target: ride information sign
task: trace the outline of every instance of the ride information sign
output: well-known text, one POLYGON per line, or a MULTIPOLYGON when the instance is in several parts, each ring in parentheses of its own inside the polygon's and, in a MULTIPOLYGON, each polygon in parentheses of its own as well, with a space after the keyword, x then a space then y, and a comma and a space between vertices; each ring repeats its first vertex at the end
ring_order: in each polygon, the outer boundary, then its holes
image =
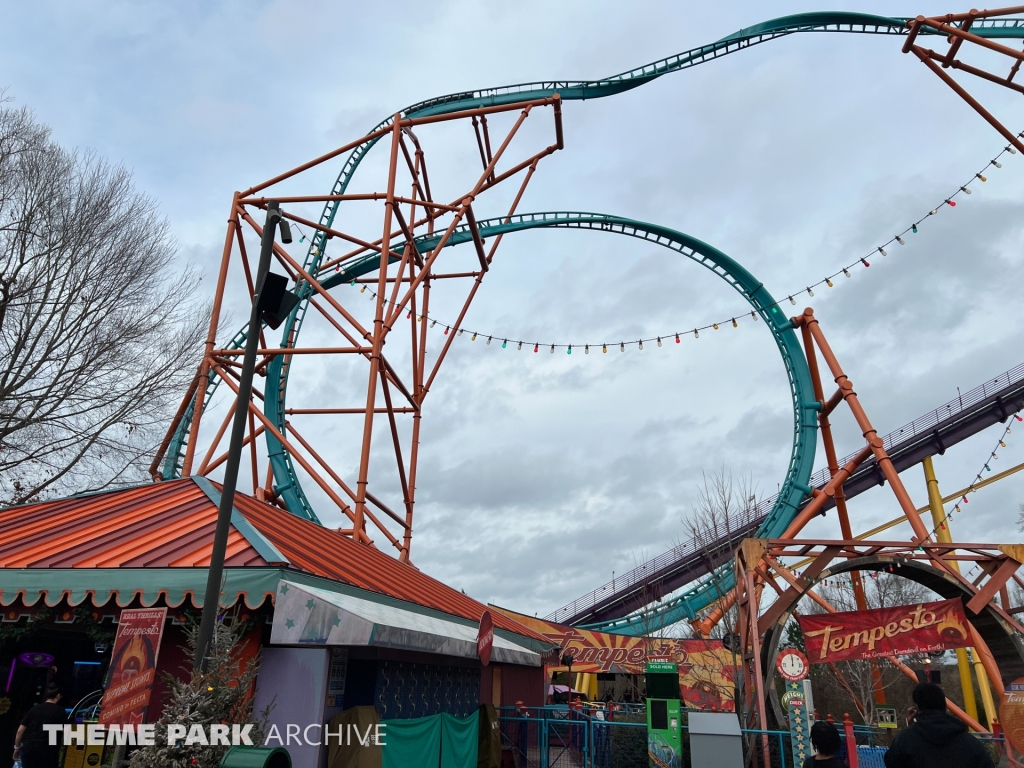
POLYGON ((785 701, 788 697, 787 706, 792 748, 793 764, 797 766, 802 766, 805 760, 811 753, 809 738, 810 734, 810 724, 806 704, 803 693, 804 687, 801 682, 791 680, 786 682, 786 691, 783 697, 785 701))
POLYGON ((144 721, 155 679, 157 661, 167 609, 163 608, 147 609, 124 609, 120 614, 99 722, 105 724, 138 724, 144 721))
POLYGON ((802 615, 797 617, 802 630, 810 663, 825 663, 857 659, 868 659, 897 654, 902 655, 918 654, 970 646, 971 642, 962 603, 958 598, 949 600, 864 611, 842 612, 820 615, 802 615))

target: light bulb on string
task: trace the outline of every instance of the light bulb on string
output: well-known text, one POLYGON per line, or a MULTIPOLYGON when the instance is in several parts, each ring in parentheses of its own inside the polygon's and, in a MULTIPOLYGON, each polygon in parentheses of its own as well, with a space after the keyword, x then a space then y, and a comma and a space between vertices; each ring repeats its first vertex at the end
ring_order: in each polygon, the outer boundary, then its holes
POLYGON ((929 212, 929 216, 933 216, 937 214, 937 210, 932 210, 929 212))
POLYGON ((624 347, 624 343, 621 343, 620 341, 620 352, 624 352, 625 351, 624 347))
POLYGON ((732 321, 732 326, 735 328, 739 327, 738 326, 738 324, 735 318, 733 318, 732 321))
POLYGON ((861 258, 860 260, 864 265, 866 267, 870 267, 870 263, 865 259, 867 258, 861 258))
POLYGON ((521 351, 523 342, 521 341, 519 341, 517 351, 521 351))
POLYGON ((950 199, 948 199, 944 202, 951 207, 955 207, 957 205, 956 202, 950 199))
POLYGON ((463 333, 463 329, 459 328, 461 329, 458 329, 458 336, 461 336, 463 333))
POLYGON ((410 319, 412 314, 412 313, 410 310, 407 314, 406 319, 410 319))
POLYGON ((539 351, 539 344, 535 344, 533 351, 536 353, 539 351))
POLYGON ((434 328, 437 324, 437 320, 433 320, 431 324, 430 328, 434 328))
POLYGON ((356 284, 356 280, 354 279, 350 282, 350 286, 354 287, 356 284))
POLYGON ((554 354, 555 349, 555 345, 553 343, 550 348, 550 353, 553 354, 554 354))
POLYGON ((826 278, 826 283, 829 288, 835 287, 831 280, 830 278, 826 278))
POLYGON ((662 347, 662 342, 661 337, 657 337, 657 345, 658 347, 662 347))
POLYGON ((445 330, 444 331, 444 335, 448 335, 450 330, 449 327, 446 326, 445 330))
POLYGON ((572 351, 572 346, 570 343, 567 348, 567 354, 571 355, 572 351))
POLYGON ((607 353, 607 346, 608 345, 604 344, 602 346, 602 353, 605 354, 607 353))
POLYGON ((695 329, 694 332, 694 336, 695 338, 699 338, 699 333, 698 329, 695 329))
POLYGON ((505 349, 507 346, 507 339, 504 339, 502 345, 502 349, 505 349))
POLYGON ((850 272, 845 268, 844 267, 842 271, 845 276, 845 277, 850 278, 851 276, 850 272))
POLYGON ((585 355, 589 355, 589 345, 585 345, 585 355))
POLYGON ((675 335, 675 341, 678 345, 680 342, 680 338, 678 333, 676 334, 675 335))
POLYGON ((1006 150, 1011 154, 1016 154, 1016 149, 1011 145, 1007 145, 1006 150))
POLYGON ((883 257, 887 256, 887 253, 883 247, 878 247, 878 251, 883 257))
POLYGON ((809 296, 812 297, 814 296, 814 293, 811 287, 807 287, 807 289, 806 289, 809 296))
POLYGON ((991 161, 992 166, 993 165, 997 168, 1002 168, 1002 165, 996 160, 991 161))
POLYGON ((474 332, 471 337, 471 341, 475 341, 477 337, 477 333, 474 332))
POLYGON ((971 194, 972 192, 970 189, 963 185, 960 189, 966 194, 971 194))
POLYGON ((643 348, 643 344, 642 340, 639 340, 638 342, 638 346, 639 350, 642 350, 643 348))
POLYGON ((717 323, 713 324, 713 330, 718 330, 719 328, 718 324, 717 323))
POLYGON ((796 304, 795 300, 791 294, 788 298, 791 304, 794 305, 796 304))
POLYGON ((899 245, 905 245, 905 242, 899 234, 895 238, 899 245))
POLYGON ((918 228, 916 223, 912 225, 912 233, 917 234, 918 232, 918 228))
POLYGON ((756 322, 758 318, 757 314, 755 311, 751 311, 750 315, 753 321, 756 322))
POLYGON ((360 293, 364 293, 367 289, 367 285, 363 285, 360 291, 360 293))
POLYGON ((1019 415, 1015 414, 1014 416, 1018 422, 1024 422, 1024 417, 1022 417, 1019 415))
POLYGON ((987 178, 980 173, 977 173, 976 176, 979 180, 983 182, 987 182, 987 178))
POLYGON ((1001 447, 1005 448, 1007 447, 1005 442, 1001 440, 999 444, 1000 444, 1001 447))
POLYGON ((492 338, 491 336, 488 336, 486 344, 489 345, 491 344, 492 338))

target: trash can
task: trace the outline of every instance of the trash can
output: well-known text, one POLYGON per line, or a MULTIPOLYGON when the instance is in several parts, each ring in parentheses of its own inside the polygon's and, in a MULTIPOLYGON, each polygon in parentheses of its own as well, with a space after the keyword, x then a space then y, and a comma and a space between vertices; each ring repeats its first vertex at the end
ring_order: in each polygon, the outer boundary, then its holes
POLYGON ((272 748, 249 746, 232 746, 225 753, 220 763, 220 768, 291 768, 292 764, 289 752, 283 747, 272 748))

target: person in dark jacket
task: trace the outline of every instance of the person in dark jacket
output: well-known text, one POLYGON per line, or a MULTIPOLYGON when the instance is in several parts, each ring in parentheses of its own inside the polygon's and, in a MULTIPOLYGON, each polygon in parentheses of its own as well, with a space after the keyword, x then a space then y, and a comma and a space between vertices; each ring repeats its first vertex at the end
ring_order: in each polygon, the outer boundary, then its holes
POLYGON ((917 711, 913 724, 901 732, 884 756, 885 768, 995 768, 988 752, 979 740, 969 734, 966 725, 946 712, 946 701, 942 688, 932 683, 921 683, 913 690, 913 698, 917 711))
POLYGON ((45 690, 43 703, 33 706, 24 717, 16 733, 14 745, 14 760, 21 760, 23 768, 57 768, 59 760, 59 752, 62 735, 57 735, 57 745, 49 744, 49 734, 43 726, 50 724, 55 725, 67 723, 67 715, 63 707, 59 706, 61 695, 56 685, 50 684, 45 690))
POLYGON ((847 764, 840 753, 842 744, 838 730, 833 723, 825 721, 818 721, 813 724, 810 733, 810 740, 816 754, 805 759, 803 768, 846 768, 847 764))

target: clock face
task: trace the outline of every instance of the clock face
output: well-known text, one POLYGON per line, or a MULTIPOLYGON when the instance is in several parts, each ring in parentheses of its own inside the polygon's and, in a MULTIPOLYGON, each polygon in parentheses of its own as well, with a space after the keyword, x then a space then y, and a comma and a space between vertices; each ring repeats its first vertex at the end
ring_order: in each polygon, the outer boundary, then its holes
POLYGON ((778 662, 778 669, 782 676, 790 680, 800 680, 806 677, 808 664, 803 654, 798 651, 788 650, 781 655, 778 662))

